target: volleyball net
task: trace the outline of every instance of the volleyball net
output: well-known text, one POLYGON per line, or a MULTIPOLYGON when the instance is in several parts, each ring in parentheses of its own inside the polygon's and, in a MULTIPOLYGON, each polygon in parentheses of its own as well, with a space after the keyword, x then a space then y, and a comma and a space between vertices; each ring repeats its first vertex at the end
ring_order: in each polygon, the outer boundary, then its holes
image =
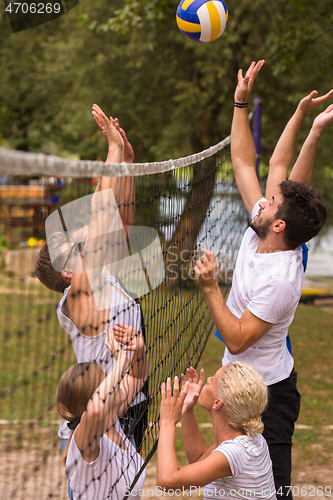
MULTIPOLYGON (((88 492, 98 498, 126 498, 125 489, 140 483, 140 477, 156 449, 159 431, 160 388, 163 381, 185 372, 187 367, 198 365, 209 336, 215 329, 208 310, 204 294, 195 281, 193 269, 204 248, 211 249, 218 263, 220 287, 224 296, 228 293, 238 249, 247 223, 247 216, 235 184, 230 157, 230 137, 211 148, 191 157, 150 164, 107 164, 103 162, 71 161, 44 155, 0 149, 1 201, 1 339, 0 358, 1 370, 0 463, 3 479, 0 489, 4 498, 42 499, 52 497, 67 498, 67 477, 60 461, 59 426, 60 420, 55 403, 56 388, 62 375, 75 363, 95 361, 105 373, 113 373, 117 380, 111 392, 128 391, 128 410, 118 421, 118 417, 105 429, 115 442, 125 433, 142 458, 133 457, 130 446, 119 445, 111 460, 95 473, 88 472, 81 491, 75 498, 84 498, 88 492), (128 353, 128 367, 121 367, 103 344, 108 326, 118 327, 118 340, 130 331, 131 339, 124 337, 124 344, 138 345, 141 331, 145 346, 128 353), (35 265, 46 240, 52 269, 58 274, 68 271, 71 275, 71 289, 57 290, 56 275, 51 275, 45 287, 37 277, 35 265), (112 178, 109 188, 100 190, 97 177, 112 178), (108 481, 103 496, 99 490, 106 476, 108 481), (85 309, 90 307, 93 295, 95 315, 85 309), (132 326, 126 332, 119 325, 132 326)), ((88 369, 86 364, 68 380, 86 376, 88 369)), ((65 438, 70 435, 67 424, 63 422, 60 433, 65 438)), ((76 421, 67 408, 63 416, 76 421)), ((79 460, 72 454, 72 463, 76 466, 79 460)))

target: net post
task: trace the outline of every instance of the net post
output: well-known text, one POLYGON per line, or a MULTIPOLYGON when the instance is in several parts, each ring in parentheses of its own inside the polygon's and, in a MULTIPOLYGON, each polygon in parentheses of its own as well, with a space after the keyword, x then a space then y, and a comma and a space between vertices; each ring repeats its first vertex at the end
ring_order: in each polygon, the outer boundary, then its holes
POLYGON ((259 180, 259 174, 260 152, 261 130, 261 123, 262 101, 262 97, 257 95, 254 99, 254 109, 253 132, 253 137, 255 146, 256 154, 256 161, 255 166, 257 176, 259 180))

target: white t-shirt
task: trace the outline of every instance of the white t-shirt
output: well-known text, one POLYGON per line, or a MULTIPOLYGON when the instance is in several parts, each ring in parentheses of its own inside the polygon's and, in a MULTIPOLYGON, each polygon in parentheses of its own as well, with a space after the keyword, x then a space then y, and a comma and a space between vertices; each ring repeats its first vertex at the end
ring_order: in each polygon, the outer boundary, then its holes
MULTIPOLYGON (((259 238, 252 229, 248 228, 243 238, 239 251, 233 277, 232 287, 227 302, 227 306, 234 316, 239 320, 246 308, 255 316, 265 321, 273 324, 272 328, 259 340, 244 352, 237 355, 231 355, 226 346, 222 365, 236 360, 246 362, 256 368, 263 376, 267 386, 288 378, 292 370, 294 361, 286 346, 286 338, 288 334, 288 327, 292 322, 301 294, 303 279, 302 251, 301 247, 292 250, 268 253, 257 253, 259 238)), ((258 213, 260 199, 253 208, 252 217, 258 213)))
MULTIPOLYGON (((125 443, 127 450, 121 449, 104 434, 101 439, 99 456, 94 462, 88 463, 84 460, 76 444, 74 436, 71 440, 66 461, 66 470, 71 481, 70 485, 74 495, 74 500, 104 500, 108 499, 117 500, 122 500, 143 464, 143 460, 134 447, 126 437, 122 430, 118 418, 116 424, 116 430, 121 436, 125 443)), ((142 489, 146 475, 146 469, 144 469, 135 486, 135 493, 142 489)), ((140 495, 129 495, 129 500, 137 499, 140 495)))
POLYGON ((212 453, 217 452, 221 452, 227 458, 232 474, 231 476, 221 478, 205 486, 204 493, 204 499, 228 499, 232 498, 236 500, 252 498, 266 500, 276 500, 276 493, 272 469, 272 465, 267 444, 263 436, 259 434, 254 437, 246 436, 248 435, 237 436, 235 439, 222 442, 212 453))
MULTIPOLYGON (((85 362, 95 362, 99 364, 104 372, 107 374, 112 370, 115 360, 109 350, 105 345, 106 330, 110 327, 115 326, 116 322, 127 326, 131 326, 141 333, 141 312, 139 304, 132 299, 131 297, 127 296, 128 302, 116 305, 118 293, 113 286, 109 286, 110 306, 110 321, 105 330, 98 335, 91 337, 85 335, 79 331, 75 325, 69 318, 66 300, 70 287, 66 288, 57 308, 57 316, 62 327, 70 337, 76 357, 78 363, 85 362)), ((60 426, 58 434, 61 439, 69 439, 72 431, 67 427, 67 421, 62 420, 60 426)), ((146 399, 141 391, 134 401, 131 406, 139 403, 146 399)), ((127 352, 128 357, 133 353, 127 352)), ((106 280, 109 277, 105 276, 106 280)))

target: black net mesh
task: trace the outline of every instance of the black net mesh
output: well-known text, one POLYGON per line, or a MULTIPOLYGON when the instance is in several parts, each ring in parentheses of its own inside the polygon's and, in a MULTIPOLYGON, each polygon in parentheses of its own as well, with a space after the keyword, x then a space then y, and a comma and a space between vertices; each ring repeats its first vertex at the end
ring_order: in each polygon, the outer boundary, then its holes
MULTIPOLYGON (((42 285, 35 275, 35 264, 41 240, 45 240, 45 219, 52 214, 60 220, 63 233, 67 231, 65 206, 95 192, 96 184, 92 178, 73 178, 10 176, 1 192, 2 272, 0 289, 1 299, 1 342, 0 346, 1 386, 0 466, 6 480, 0 485, 1 498, 67 498, 67 478, 60 460, 59 427, 60 419, 55 407, 55 394, 60 378, 66 370, 77 362, 73 347, 83 362, 95 362, 115 379, 113 391, 119 392, 119 383, 126 393, 126 374, 117 379, 112 369, 115 365, 113 355, 105 356, 104 340, 107 327, 128 320, 129 311, 133 327, 144 334, 146 353, 142 349, 135 362, 142 377, 144 361, 148 364, 148 377, 145 383, 138 383, 127 405, 132 405, 124 415, 105 417, 105 428, 112 446, 103 452, 103 459, 98 467, 84 467, 74 453, 71 461, 75 471, 75 498, 124 498, 134 484, 139 484, 147 464, 155 451, 159 432, 160 386, 169 377, 179 376, 190 366, 197 366, 210 334, 215 331, 202 289, 197 285, 192 270, 204 247, 210 249, 218 261, 220 286, 224 296, 228 293, 237 252, 248 219, 233 178, 229 146, 215 154, 192 165, 167 172, 134 177, 135 196, 116 201, 120 214, 135 207, 134 223, 129 233, 124 232, 128 258, 135 256, 145 287, 140 288, 132 266, 123 266, 120 275, 110 270, 106 287, 124 300, 109 312, 103 305, 94 318, 84 310, 74 312, 73 305, 89 297, 86 286, 79 287, 85 273, 76 275, 70 302, 64 296, 60 310, 58 305, 63 295, 42 285), (156 249, 147 257, 145 247, 159 243, 157 260, 156 249), (67 326, 67 334, 60 324, 57 315, 57 307, 67 326), (123 431, 135 445, 136 453, 123 437, 123 431)), ((69 237, 69 245, 54 267, 66 264, 61 259, 71 251, 87 258, 90 249, 69 237)), ((77 209, 74 222, 90 225, 83 210, 77 209)), ((117 243, 113 242, 108 251, 112 253, 117 243)), ((110 258, 108 263, 112 266, 117 259, 110 258)), ((94 445, 85 448, 89 454, 94 445)), ((71 432, 65 424, 66 435, 71 432)))

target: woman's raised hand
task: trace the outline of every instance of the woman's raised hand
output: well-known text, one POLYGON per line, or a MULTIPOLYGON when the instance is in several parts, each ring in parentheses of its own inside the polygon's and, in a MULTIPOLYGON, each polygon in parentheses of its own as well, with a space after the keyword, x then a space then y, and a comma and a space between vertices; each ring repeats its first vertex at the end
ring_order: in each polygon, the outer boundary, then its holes
POLYGON ((163 383, 161 389, 161 401, 160 414, 161 424, 169 422, 174 425, 178 423, 184 413, 186 412, 187 408, 186 404, 184 404, 185 400, 188 390, 189 383, 187 382, 183 385, 179 396, 179 380, 177 376, 174 379, 174 387, 172 395, 171 380, 169 376, 167 383, 163 383))
POLYGON ((124 148, 124 142, 122 137, 116 126, 112 117, 108 118, 102 110, 97 104, 93 104, 92 111, 93 116, 98 126, 102 131, 108 142, 109 147, 113 146, 117 146, 123 150, 124 148))
POLYGON ((120 351, 122 351, 121 347, 117 341, 115 337, 115 333, 113 328, 108 328, 106 333, 105 344, 107 348, 108 348, 115 359, 117 360, 119 356, 120 351))
POLYGON ((145 347, 143 335, 136 330, 136 329, 131 326, 121 325, 123 324, 116 323, 116 325, 113 329, 114 334, 116 341, 124 345, 123 350, 126 351, 134 351, 145 347))
MULTIPOLYGON (((203 368, 200 373, 200 379, 195 369, 192 367, 187 369, 188 381, 188 390, 184 404, 187 406, 187 410, 191 410, 197 402, 200 392, 205 380, 205 376, 203 368)), ((181 373, 181 377, 183 386, 186 384, 187 380, 185 375, 181 373)))

